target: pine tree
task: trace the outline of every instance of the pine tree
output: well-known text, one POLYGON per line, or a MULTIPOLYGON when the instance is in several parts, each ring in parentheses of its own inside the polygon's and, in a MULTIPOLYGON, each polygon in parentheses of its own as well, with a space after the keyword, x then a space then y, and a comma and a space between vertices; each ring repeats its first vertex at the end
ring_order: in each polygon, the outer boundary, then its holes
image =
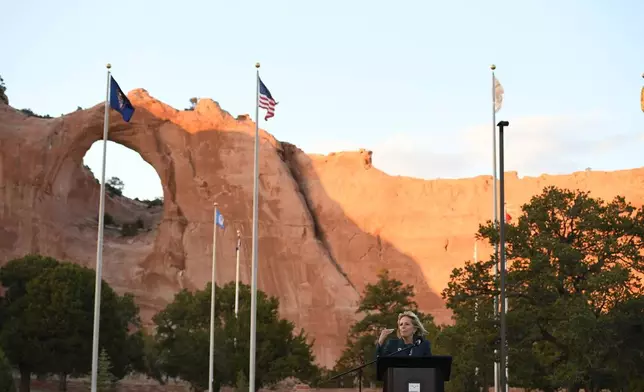
POLYGON ((111 392, 115 390, 115 385, 116 379, 111 372, 111 368, 112 368, 109 357, 105 349, 103 348, 100 353, 99 357, 97 373, 97 391, 102 392, 111 392))
POLYGON ((237 375, 236 386, 236 391, 240 392, 247 391, 248 389, 248 383, 245 375, 243 371, 238 371, 237 375))

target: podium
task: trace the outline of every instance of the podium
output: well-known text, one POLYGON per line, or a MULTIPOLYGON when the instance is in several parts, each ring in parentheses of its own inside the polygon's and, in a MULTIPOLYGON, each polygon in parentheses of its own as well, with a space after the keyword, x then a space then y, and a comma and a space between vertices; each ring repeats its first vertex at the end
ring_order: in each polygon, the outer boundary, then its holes
POLYGON ((383 392, 444 392, 444 382, 449 381, 451 372, 452 356, 406 357, 386 356, 378 358, 377 363, 377 379, 383 382, 383 392))

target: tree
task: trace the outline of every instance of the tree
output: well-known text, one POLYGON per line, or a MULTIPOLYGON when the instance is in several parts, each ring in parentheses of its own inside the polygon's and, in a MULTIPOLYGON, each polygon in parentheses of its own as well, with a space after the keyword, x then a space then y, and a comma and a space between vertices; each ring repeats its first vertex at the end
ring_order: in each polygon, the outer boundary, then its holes
MULTIPOLYGON (((28 283, 25 299, 27 306, 25 317, 29 322, 28 329, 34 337, 40 341, 43 349, 49 356, 46 370, 51 373, 60 374, 62 378, 71 374, 88 374, 91 364, 86 358, 91 358, 93 330, 93 299, 95 280, 94 270, 69 263, 65 263, 43 273, 28 283)), ((101 324, 100 347, 105 348, 112 361, 112 373, 120 379, 131 370, 131 364, 137 355, 132 349, 143 349, 137 344, 138 336, 129 334, 128 329, 131 325, 138 327, 138 312, 131 295, 120 297, 103 281, 101 291, 101 324)))
POLYGON ((22 108, 24 109, 20 109, 20 112, 30 117, 33 117, 46 119, 50 119, 53 117, 47 114, 45 115, 40 115, 36 113, 32 110, 28 108, 22 108))
POLYGON ((12 370, 11 366, 9 362, 2 351, 0 351, 0 392, 15 392, 15 386, 13 378, 12 370))
MULTIPOLYGON (((429 333, 427 338, 431 341, 437 336, 439 329, 434 323, 433 316, 420 312, 416 303, 413 299, 415 295, 413 285, 404 285, 398 280, 390 278, 388 270, 383 270, 378 275, 378 281, 374 284, 368 284, 365 288, 361 302, 356 313, 365 314, 363 318, 352 326, 343 352, 334 369, 336 373, 343 372, 375 359, 375 343, 382 329, 396 327, 398 314, 409 309, 416 313, 429 333)), ((363 369, 363 382, 372 383, 376 382, 375 365, 363 369)), ((350 375, 339 381, 345 386, 351 386, 356 375, 350 375)))
POLYGON ((161 367, 162 367, 160 346, 156 344, 155 337, 147 333, 143 332, 143 367, 140 372, 157 381, 161 384, 165 384, 164 376, 161 367))
MULTIPOLYGON (((622 196, 608 202, 590 197, 587 192, 565 190, 554 187, 548 187, 522 207, 522 214, 515 225, 507 225, 507 294, 509 301, 508 316, 509 372, 512 385, 549 391, 565 388, 576 391, 582 387, 587 391, 597 391, 603 388, 624 389, 640 383, 643 377, 636 372, 644 367, 644 299, 639 276, 644 270, 644 209, 632 207, 622 196)), ((498 282, 490 275, 494 260, 475 263, 468 262, 463 268, 455 269, 444 295, 448 307, 465 320, 475 301, 483 298, 489 302, 498 292, 498 282)), ((478 236, 495 245, 498 241, 498 232, 489 222, 479 228, 478 236)), ((489 352, 497 346, 497 342, 485 348, 489 352)))
MULTIPOLYGON (((166 377, 178 377, 190 383, 194 391, 208 388, 210 301, 210 283, 206 288, 193 293, 183 290, 176 295, 174 301, 154 317, 156 328, 156 340, 158 347, 160 368, 166 377)), ((279 301, 258 290, 257 299, 257 350, 256 389, 269 385, 290 376, 302 379, 314 379, 317 374, 311 347, 304 332, 294 333, 294 327, 291 322, 278 318, 279 301)), ((234 314, 234 303, 235 287, 234 283, 230 283, 221 288, 215 286, 216 293, 215 348, 214 354, 215 364, 214 390, 223 385, 235 386, 239 378, 240 371, 248 379, 248 361, 250 326, 250 288, 246 285, 240 284, 240 305, 238 319, 234 314)))
POLYGON ((111 372, 112 367, 110 362, 109 357, 105 349, 103 348, 100 353, 99 357, 97 373, 97 391, 102 392, 110 392, 115 390, 116 379, 111 372))
MULTIPOLYGON (((31 373, 52 373, 61 375, 61 388, 65 388, 66 376, 87 374, 90 370, 93 332, 93 305, 95 274, 93 270, 70 263, 62 263, 50 258, 38 256, 28 256, 10 262, 0 270, 0 279, 8 290, 3 299, 6 316, 0 334, 0 341, 10 361, 21 369, 21 391, 29 391, 29 377, 31 373)), ((113 373, 120 379, 131 370, 143 369, 142 352, 142 338, 140 332, 129 333, 129 328, 137 330, 139 326, 138 311, 131 295, 117 296, 108 284, 103 281, 101 297, 101 326, 100 347, 105 348, 112 359, 113 373)))
POLYGON ((111 196, 122 196, 122 193, 124 188, 124 184, 122 180, 117 177, 111 177, 106 183, 106 188, 108 192, 111 196))
POLYGON ((238 392, 244 392, 248 390, 248 381, 243 371, 238 371, 237 374, 237 379, 235 385, 235 390, 238 392))
POLYGON ((0 102, 2 102, 7 105, 10 103, 6 94, 6 87, 3 79, 0 75, 0 102))
POLYGON ((42 370, 45 366, 44 359, 40 354, 42 349, 39 341, 29 333, 28 328, 29 320, 23 317, 28 304, 24 299, 27 292, 27 284, 41 274, 60 265, 58 261, 52 258, 38 255, 28 255, 21 258, 11 260, 0 269, 0 282, 5 289, 0 308, 0 344, 9 362, 18 368, 21 377, 20 386, 20 392, 28 392, 30 388, 30 378, 32 373, 42 370))

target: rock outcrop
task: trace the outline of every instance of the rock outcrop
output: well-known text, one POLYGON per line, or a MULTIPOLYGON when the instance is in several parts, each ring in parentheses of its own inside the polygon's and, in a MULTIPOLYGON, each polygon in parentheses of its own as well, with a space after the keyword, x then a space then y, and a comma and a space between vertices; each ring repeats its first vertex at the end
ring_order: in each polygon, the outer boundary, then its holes
MULTIPOLYGON (((388 267, 392 275, 416 287, 420 307, 433 313, 439 322, 450 322, 440 296, 452 269, 472 257, 475 229, 491 216, 491 176, 457 180, 424 180, 389 176, 374 167, 370 150, 311 156, 260 131, 260 191, 259 288, 280 298, 281 314, 315 337, 315 354, 320 364, 331 367, 339 356, 350 324, 355 320, 358 299, 366 284, 374 281, 378 270, 388 267)), ((123 122, 118 113, 111 111, 109 139, 137 151, 158 173, 164 190, 164 206, 156 209, 122 197, 107 197, 106 210, 118 223, 140 218, 146 228, 134 237, 123 237, 116 226, 105 228, 104 277, 116 290, 134 292, 147 322, 182 288, 203 288, 210 278, 214 201, 226 217, 227 226, 218 239, 217 278, 219 285, 234 279, 236 229, 243 233, 241 280, 250 282, 254 123, 245 115, 233 117, 208 98, 200 100, 194 111, 178 111, 151 97, 144 89, 128 93, 137 110, 130 124, 123 122)), ((102 139, 104 104, 53 119, 33 118, 0 103, 0 263, 33 251, 95 267, 99 186, 95 178, 83 167, 82 158, 93 142, 102 139)), ((639 205, 644 201, 644 169, 615 172, 583 172, 570 175, 519 179, 516 173, 506 174, 508 213, 518 216, 520 205, 548 185, 585 189, 607 199, 619 194, 639 205)), ((479 255, 483 257, 490 248, 479 243, 479 255)))

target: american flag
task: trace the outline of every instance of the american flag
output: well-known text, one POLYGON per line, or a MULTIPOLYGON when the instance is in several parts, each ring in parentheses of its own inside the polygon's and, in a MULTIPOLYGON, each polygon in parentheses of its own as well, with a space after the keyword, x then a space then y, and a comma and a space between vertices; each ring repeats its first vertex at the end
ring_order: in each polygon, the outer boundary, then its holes
POLYGON ((261 80, 259 78, 259 107, 267 110, 267 114, 265 115, 265 121, 274 116, 275 110, 275 106, 277 103, 273 98, 270 92, 261 80))

